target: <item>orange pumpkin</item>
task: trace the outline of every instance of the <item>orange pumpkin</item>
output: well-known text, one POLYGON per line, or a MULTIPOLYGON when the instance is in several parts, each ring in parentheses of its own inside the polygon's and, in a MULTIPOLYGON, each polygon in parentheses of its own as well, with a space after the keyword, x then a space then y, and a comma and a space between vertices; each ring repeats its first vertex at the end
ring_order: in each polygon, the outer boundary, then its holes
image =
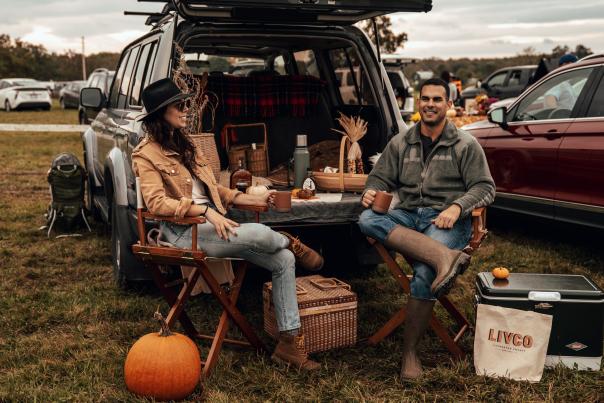
POLYGON ((497 267, 493 269, 491 273, 497 279, 506 279, 509 277, 510 273, 508 269, 504 267, 497 267))
POLYGON ((161 314, 157 313, 162 324, 162 330, 158 333, 150 333, 137 340, 131 348, 126 359, 124 369, 125 382, 130 391, 140 396, 151 397, 157 400, 182 400, 193 392, 199 381, 201 373, 201 363, 199 350, 194 342, 184 335, 171 332, 161 314))

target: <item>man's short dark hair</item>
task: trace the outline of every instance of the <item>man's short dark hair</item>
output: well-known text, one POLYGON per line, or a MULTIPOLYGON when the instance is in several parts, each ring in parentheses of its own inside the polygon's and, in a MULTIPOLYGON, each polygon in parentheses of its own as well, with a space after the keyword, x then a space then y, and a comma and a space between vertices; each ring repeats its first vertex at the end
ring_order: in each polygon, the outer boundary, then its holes
POLYGON ((420 98, 423 88, 428 85, 438 86, 442 86, 445 89, 446 93, 446 99, 449 100, 450 98, 450 89, 448 83, 447 83, 443 80, 439 78, 430 78, 422 83, 419 90, 420 90, 420 98))

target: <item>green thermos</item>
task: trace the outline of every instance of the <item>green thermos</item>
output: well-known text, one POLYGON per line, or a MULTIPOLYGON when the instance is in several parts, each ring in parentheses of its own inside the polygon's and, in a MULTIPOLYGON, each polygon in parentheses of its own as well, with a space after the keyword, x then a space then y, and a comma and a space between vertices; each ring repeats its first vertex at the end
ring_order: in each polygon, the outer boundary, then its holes
POLYGON ((297 136, 296 143, 296 147, 294 151, 294 188, 302 188, 303 183, 307 176, 307 172, 310 167, 310 155, 307 146, 307 135, 301 134, 297 136))

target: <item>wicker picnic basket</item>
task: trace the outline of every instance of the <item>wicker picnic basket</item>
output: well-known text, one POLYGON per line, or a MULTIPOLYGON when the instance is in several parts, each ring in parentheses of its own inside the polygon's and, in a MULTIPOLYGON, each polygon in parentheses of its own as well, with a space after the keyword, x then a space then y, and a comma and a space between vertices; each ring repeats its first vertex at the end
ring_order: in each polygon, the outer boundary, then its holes
MULTIPOLYGON (((351 290, 349 285, 335 278, 325 278, 319 275, 296 278, 296 286, 298 303, 301 322, 301 329, 305 337, 305 351, 310 353, 354 345, 357 340, 357 296, 351 290)), ((272 298, 272 283, 264 283, 263 294, 264 316, 264 329, 272 338, 277 338, 279 333, 276 323, 272 298)))
POLYGON ((345 155, 350 145, 350 141, 347 136, 343 136, 340 145, 339 162, 338 173, 313 172, 312 175, 318 189, 326 191, 345 192, 363 192, 368 175, 364 174, 346 173, 344 171, 344 163, 345 155))
POLYGON ((223 126, 221 134, 221 138, 229 157, 229 170, 234 171, 238 166, 238 161, 241 159, 249 171, 255 176, 259 176, 263 177, 267 176, 270 168, 269 162, 268 147, 267 128, 265 123, 232 124, 228 123, 223 126), (257 142, 257 146, 256 151, 252 149, 251 144, 233 144, 232 138, 235 137, 238 130, 248 130, 250 129, 260 129, 263 135, 262 142, 257 142))
POLYGON ((213 133, 202 133, 198 134, 189 135, 195 146, 201 148, 205 157, 207 158, 209 162, 213 172, 216 178, 219 178, 221 169, 219 156, 217 150, 215 138, 213 133))

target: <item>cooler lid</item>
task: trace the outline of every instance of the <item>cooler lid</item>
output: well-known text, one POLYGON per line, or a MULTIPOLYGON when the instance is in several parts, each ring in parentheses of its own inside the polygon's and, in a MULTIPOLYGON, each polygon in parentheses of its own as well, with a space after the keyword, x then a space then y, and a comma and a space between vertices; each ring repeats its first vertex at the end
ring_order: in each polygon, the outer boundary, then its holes
POLYGON ((562 300, 569 299, 604 300, 604 292, 595 283, 585 276, 581 275, 551 274, 515 273, 511 273, 507 280, 498 280, 489 272, 482 272, 477 274, 476 284, 482 294, 486 296, 509 298, 528 298, 530 292, 558 292, 562 300))

